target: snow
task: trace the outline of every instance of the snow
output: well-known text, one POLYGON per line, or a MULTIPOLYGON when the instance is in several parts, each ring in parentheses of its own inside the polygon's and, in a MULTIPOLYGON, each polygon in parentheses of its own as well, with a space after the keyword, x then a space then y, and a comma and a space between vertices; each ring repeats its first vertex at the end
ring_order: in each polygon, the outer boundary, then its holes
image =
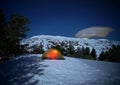
POLYGON ((110 48, 111 48, 112 45, 116 45, 120 44, 120 42, 118 41, 112 41, 105 39, 94 39, 80 38, 73 38, 61 36, 44 35, 37 35, 39 36, 34 36, 30 38, 26 39, 22 41, 21 40, 21 44, 28 44, 29 46, 28 45, 28 50, 31 51, 33 50, 32 46, 36 45, 37 46, 41 45, 39 44, 42 43, 44 51, 45 50, 47 50, 49 46, 53 43, 50 43, 50 41, 57 42, 55 43, 60 44, 60 42, 70 41, 77 42, 78 42, 78 45, 73 45, 76 50, 78 46, 79 47, 82 47, 80 48, 85 47, 89 47, 91 52, 92 48, 93 48, 97 51, 96 52, 98 58, 99 56, 102 51, 106 51, 110 48))
POLYGON ((45 61, 40 60, 41 55, 37 54, 30 54, 28 55, 24 55, 6 62, 2 63, 0 63, 0 85, 120 85, 120 63, 101 62, 90 60, 79 59, 75 58, 65 57, 66 60, 43 60, 45 61))

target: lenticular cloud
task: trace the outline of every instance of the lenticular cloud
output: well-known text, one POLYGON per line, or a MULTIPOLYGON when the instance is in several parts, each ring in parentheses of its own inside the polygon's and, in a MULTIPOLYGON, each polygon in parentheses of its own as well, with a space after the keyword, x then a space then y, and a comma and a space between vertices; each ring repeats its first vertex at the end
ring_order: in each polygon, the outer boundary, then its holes
POLYGON ((85 38, 98 37, 106 37, 109 33, 113 31, 113 29, 109 27, 90 27, 85 29, 78 31, 80 32, 77 32, 75 36, 79 38, 85 38))

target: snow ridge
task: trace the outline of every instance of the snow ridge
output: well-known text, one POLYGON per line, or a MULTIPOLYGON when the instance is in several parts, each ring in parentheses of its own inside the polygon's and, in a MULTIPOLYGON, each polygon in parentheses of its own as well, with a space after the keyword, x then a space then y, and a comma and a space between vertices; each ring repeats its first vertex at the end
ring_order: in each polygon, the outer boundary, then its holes
POLYGON ((26 39, 22 41, 21 40, 21 44, 28 44, 28 50, 31 51, 33 50, 33 46, 39 46, 41 44, 43 45, 43 49, 46 50, 51 46, 51 41, 56 43, 59 44, 62 42, 70 41, 76 43, 75 45, 74 43, 74 49, 77 49, 77 47, 81 47, 79 48, 85 47, 89 47, 91 51, 93 47, 96 51, 97 55, 97 58, 102 51, 106 51, 110 48, 111 48, 112 45, 117 45, 119 44, 120 46, 120 42, 119 41, 115 41, 104 39, 94 39, 80 38, 73 38, 61 36, 44 35, 36 35, 38 36, 34 36, 30 38, 26 39))

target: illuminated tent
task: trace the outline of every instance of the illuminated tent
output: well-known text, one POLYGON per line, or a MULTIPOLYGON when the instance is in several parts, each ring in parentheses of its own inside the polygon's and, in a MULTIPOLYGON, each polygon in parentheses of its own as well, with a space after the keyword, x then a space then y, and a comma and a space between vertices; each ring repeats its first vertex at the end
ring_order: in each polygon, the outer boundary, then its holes
POLYGON ((62 59, 64 60, 64 58, 62 54, 56 49, 50 49, 45 52, 44 53, 41 58, 44 59, 59 60, 62 59))

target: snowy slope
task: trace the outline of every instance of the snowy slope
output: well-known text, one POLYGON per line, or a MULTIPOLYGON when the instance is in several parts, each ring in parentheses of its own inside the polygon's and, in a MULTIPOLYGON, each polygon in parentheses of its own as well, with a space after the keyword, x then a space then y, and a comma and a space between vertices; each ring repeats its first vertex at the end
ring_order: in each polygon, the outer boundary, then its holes
POLYGON ((9 62, 0 63, 0 85, 120 85, 120 63, 113 63, 88 60, 71 58, 69 57, 65 57, 66 60, 47 60, 41 61, 40 58, 41 55, 37 54, 34 54, 30 55, 25 55, 15 59, 8 61, 9 62))
POLYGON ((116 45, 120 44, 120 42, 118 41, 112 41, 105 39, 94 39, 80 38, 72 38, 60 36, 43 35, 37 35, 39 36, 34 36, 28 39, 23 40, 21 43, 22 44, 28 44, 29 46, 28 45, 28 50, 31 51, 33 50, 33 47, 34 45, 39 46, 40 44, 43 45, 44 50, 47 50, 49 46, 50 47, 52 45, 51 41, 55 43, 60 44, 61 42, 65 42, 67 44, 68 44, 67 42, 73 42, 74 49, 77 49, 77 47, 82 47, 80 48, 85 47, 89 47, 91 51, 93 47, 94 48, 95 48, 97 54, 97 58, 101 52, 102 51, 107 51, 113 44, 116 45))

